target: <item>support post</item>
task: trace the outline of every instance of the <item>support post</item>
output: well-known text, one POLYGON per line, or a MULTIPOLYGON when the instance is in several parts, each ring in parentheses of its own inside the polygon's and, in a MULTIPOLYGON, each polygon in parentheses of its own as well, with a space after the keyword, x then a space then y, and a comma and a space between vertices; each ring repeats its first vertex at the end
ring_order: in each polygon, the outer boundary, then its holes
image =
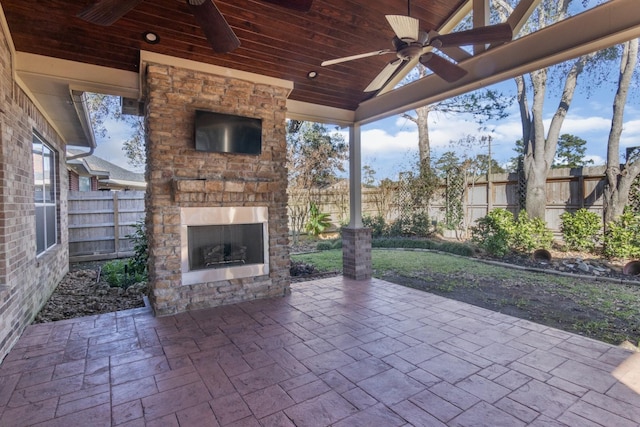
POLYGON ((371 253, 371 229, 363 227, 362 220, 361 166, 361 132, 359 124, 353 124, 349 130, 349 166, 350 200, 350 219, 348 227, 344 228, 342 232, 343 248, 343 273, 344 277, 357 280, 368 280, 372 276, 371 253))

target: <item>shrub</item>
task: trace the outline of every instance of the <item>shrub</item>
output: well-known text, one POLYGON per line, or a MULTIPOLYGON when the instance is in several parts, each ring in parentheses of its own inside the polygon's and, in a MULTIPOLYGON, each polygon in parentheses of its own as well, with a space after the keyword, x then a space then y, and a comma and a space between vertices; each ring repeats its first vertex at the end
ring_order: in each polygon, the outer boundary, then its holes
POLYGON ((332 244, 331 241, 322 241, 317 243, 316 248, 317 250, 322 251, 334 249, 332 244))
POLYGON ((122 260, 115 260, 105 263, 102 267, 101 274, 108 283, 113 287, 117 287, 126 288, 136 283, 146 281, 146 276, 131 270, 129 267, 129 263, 122 260))
POLYGON ((337 238, 339 239, 335 239, 332 243, 332 249, 341 249, 343 245, 342 240, 341 238, 337 238))
POLYGON ((306 231, 313 235, 313 236, 317 236, 325 230, 331 226, 330 218, 330 214, 326 213, 320 212, 319 207, 315 203, 311 202, 309 210, 309 218, 307 223, 305 227, 306 231))
POLYGON ((539 218, 530 218, 524 209, 519 214, 517 219, 514 224, 514 228, 510 246, 517 251, 530 252, 537 249, 550 249, 553 242, 553 233, 547 227, 545 221, 539 218))
POLYGON ((379 215, 374 217, 367 215, 362 218, 363 227, 371 229, 371 233, 373 238, 377 238, 385 235, 387 227, 383 216, 379 215))
POLYGON ((566 212, 560 216, 561 221, 561 230, 564 242, 569 250, 582 250, 593 251, 599 239, 599 234, 601 230, 601 220, 599 215, 583 208, 578 210, 574 213, 566 212))
POLYGON ((431 226, 429 218, 426 213, 414 213, 411 217, 411 222, 410 233, 416 236, 421 237, 428 237, 431 231, 431 226))
POLYGON ((615 221, 608 223, 604 238, 604 255, 610 258, 633 258, 640 257, 640 214, 634 214, 630 208, 626 207, 623 214, 615 221))
POLYGON ((476 220, 477 226, 471 227, 472 235, 472 241, 477 243, 478 245, 491 254, 498 256, 503 256, 509 252, 511 241, 515 227, 512 213, 502 208, 491 210, 486 216, 476 220))
POLYGON ((425 213, 412 213, 409 219, 399 218, 386 228, 384 236, 393 237, 407 236, 418 237, 427 237, 431 235, 432 231, 431 223, 427 214, 425 213))
POLYGON ((128 260, 128 268, 130 272, 143 278, 144 279, 139 281, 146 281, 148 277, 148 245, 146 233, 145 224, 143 220, 140 220, 134 225, 135 231, 131 234, 124 236, 132 240, 134 253, 133 257, 128 260))

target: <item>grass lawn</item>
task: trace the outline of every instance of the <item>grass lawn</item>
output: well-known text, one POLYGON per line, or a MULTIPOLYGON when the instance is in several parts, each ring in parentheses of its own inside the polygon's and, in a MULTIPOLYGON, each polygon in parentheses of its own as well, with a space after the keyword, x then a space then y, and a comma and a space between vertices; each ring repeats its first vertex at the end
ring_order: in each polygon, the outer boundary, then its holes
MULTIPOLYGON (((486 264, 470 258, 456 257, 439 253, 419 251, 384 250, 373 249, 372 254, 373 276, 402 285, 415 288, 568 331, 580 334, 617 345, 626 339, 637 345, 640 339, 640 287, 636 286, 586 280, 548 274, 528 272, 486 264)), ((313 264, 320 271, 342 271, 342 251, 338 249, 307 254, 292 255, 292 259, 313 264)))

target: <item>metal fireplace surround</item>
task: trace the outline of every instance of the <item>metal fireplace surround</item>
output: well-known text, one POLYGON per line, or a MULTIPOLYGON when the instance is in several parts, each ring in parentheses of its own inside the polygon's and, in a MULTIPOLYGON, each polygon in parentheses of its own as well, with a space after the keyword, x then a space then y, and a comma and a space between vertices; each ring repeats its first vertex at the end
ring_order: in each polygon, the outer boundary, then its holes
POLYGON ((268 207, 187 207, 180 209, 181 221, 181 251, 182 285, 189 285, 265 275, 269 273, 268 207))

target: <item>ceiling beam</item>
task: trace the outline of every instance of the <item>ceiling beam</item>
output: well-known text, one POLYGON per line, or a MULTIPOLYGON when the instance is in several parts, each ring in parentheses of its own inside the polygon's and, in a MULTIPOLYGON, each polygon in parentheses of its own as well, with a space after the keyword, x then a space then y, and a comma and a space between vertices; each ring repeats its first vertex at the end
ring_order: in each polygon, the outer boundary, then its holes
MULTIPOLYGON (((490 15, 490 5, 489 0, 473 0, 473 13, 472 17, 473 23, 473 28, 480 28, 489 25, 490 15)), ((487 50, 484 44, 474 45, 473 50, 475 55, 479 54, 487 50)))
POLYGON ((467 60, 460 64, 469 74, 455 83, 448 83, 435 75, 430 75, 393 91, 363 102, 356 111, 355 120, 361 124, 368 123, 468 92, 576 57, 621 43, 640 36, 640 16, 637 12, 638 8, 638 0, 613 0, 536 32, 500 46, 467 60))

